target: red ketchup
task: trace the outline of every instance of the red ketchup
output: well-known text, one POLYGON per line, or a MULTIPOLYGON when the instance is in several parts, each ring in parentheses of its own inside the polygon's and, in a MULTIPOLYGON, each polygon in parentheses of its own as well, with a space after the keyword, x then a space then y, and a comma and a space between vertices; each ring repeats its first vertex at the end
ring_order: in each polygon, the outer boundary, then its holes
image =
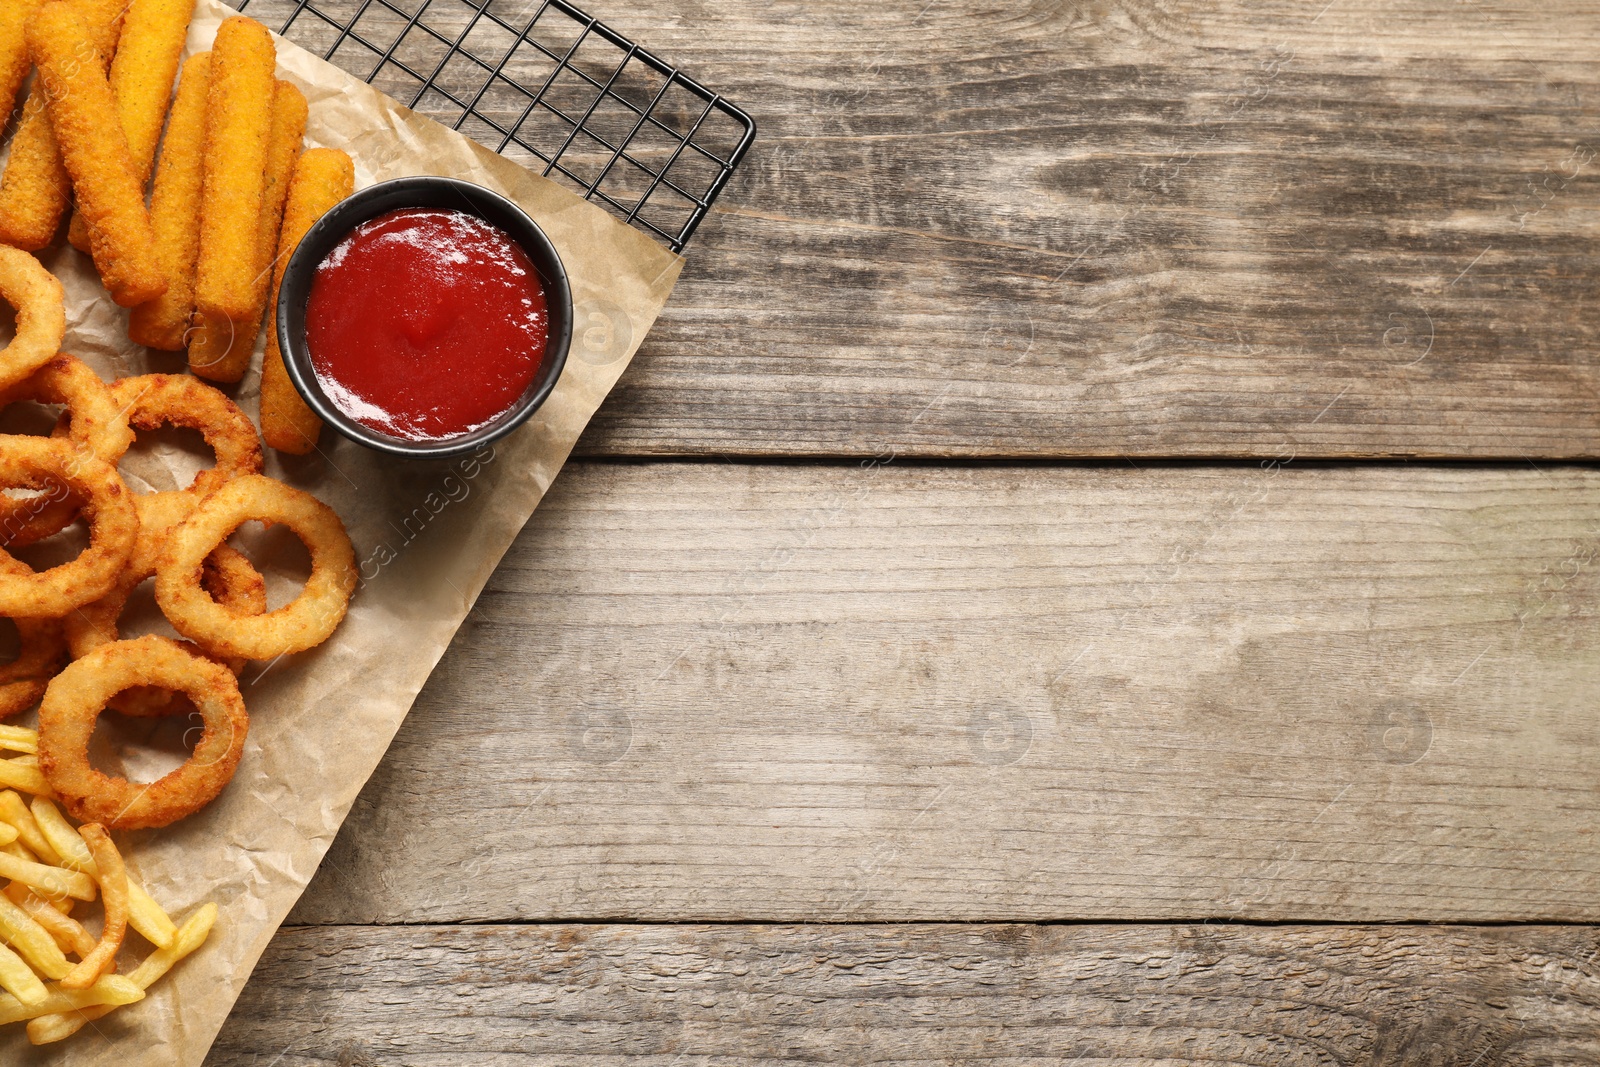
POLYGON ((455 437, 491 422, 515 405, 537 373, 546 351, 548 320, 545 290, 529 257, 505 232, 472 214, 440 209, 403 209, 386 213, 356 227, 333 249, 315 271, 306 312, 306 339, 315 375, 328 399, 349 417, 382 434, 413 441, 435 441, 455 437))

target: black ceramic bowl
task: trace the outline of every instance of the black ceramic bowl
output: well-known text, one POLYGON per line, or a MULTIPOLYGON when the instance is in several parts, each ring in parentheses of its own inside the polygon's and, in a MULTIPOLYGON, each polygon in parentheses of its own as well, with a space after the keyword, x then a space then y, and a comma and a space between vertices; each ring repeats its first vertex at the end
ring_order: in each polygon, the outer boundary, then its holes
POLYGON ((326 423, 356 443, 394 455, 423 458, 442 458, 468 453, 507 434, 527 420, 541 405, 553 389, 564 366, 571 338, 572 298, 566 273, 554 246, 538 225, 511 200, 480 186, 446 177, 424 176, 391 180, 360 190, 328 211, 301 239, 285 268, 277 306, 277 336, 289 378, 311 409, 326 423), (387 435, 357 422, 339 409, 319 386, 305 339, 305 311, 315 271, 332 249, 355 227, 389 211, 407 208, 428 208, 463 211, 476 216, 503 230, 525 250, 538 272, 545 289, 549 320, 546 353, 541 367, 519 401, 495 421, 460 436, 438 441, 415 441, 387 435))

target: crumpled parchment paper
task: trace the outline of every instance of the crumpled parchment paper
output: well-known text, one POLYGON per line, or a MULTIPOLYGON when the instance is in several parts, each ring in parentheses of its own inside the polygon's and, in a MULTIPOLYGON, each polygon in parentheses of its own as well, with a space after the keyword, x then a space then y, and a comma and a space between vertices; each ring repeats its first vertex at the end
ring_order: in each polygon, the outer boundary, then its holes
MULTIPOLYGON (((351 533, 361 565, 361 583, 344 624, 326 644, 306 653, 248 666, 240 680, 252 723, 243 763, 224 795, 202 812, 165 829, 117 835, 146 886, 179 922, 206 899, 218 902, 221 916, 209 942, 154 987, 144 1002, 115 1011, 58 1045, 33 1050, 18 1025, 0 1032, 0 1063, 84 1067, 199 1067, 264 948, 314 873, 361 787, 376 767, 417 694, 498 562, 557 474, 583 428, 618 378, 666 301, 680 271, 682 259, 572 193, 407 109, 339 69, 280 38, 278 75, 303 89, 311 106, 306 145, 342 148, 356 161, 357 188, 394 177, 437 173, 477 182, 514 199, 548 232, 564 260, 575 296, 574 343, 555 392, 527 425, 487 450, 455 461, 403 461, 370 452, 325 430, 319 455, 283 458, 267 449, 268 473, 313 492, 339 512, 351 533)), ((68 331, 65 350, 86 359, 106 378, 182 369, 182 355, 150 352, 126 340, 126 313, 108 299, 87 259, 63 243, 40 256, 67 288, 68 331)), ((126 462, 131 488, 162 489, 185 484, 198 459, 174 446, 126 462)), ((188 52, 205 51, 230 9, 212 0, 200 0, 188 39, 188 52)), ((254 368, 232 395, 255 417, 258 371, 254 368)), ((272 558, 256 557, 274 589, 284 584, 272 558)), ((129 961, 147 949, 130 933, 129 961)), ((283 1050, 261 1049, 264 1063, 283 1050)), ((273 550, 271 533, 257 543, 273 550)))

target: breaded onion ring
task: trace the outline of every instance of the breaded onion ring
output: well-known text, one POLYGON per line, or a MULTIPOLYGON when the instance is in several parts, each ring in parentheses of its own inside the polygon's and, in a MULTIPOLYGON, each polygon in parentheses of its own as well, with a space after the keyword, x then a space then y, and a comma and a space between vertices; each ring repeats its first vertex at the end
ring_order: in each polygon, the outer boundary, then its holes
POLYGON ((16 310, 16 332, 12 341, 0 351, 0 389, 7 388, 20 382, 57 354, 65 331, 64 293, 60 282, 33 256, 16 248, 0 245, 0 296, 16 310))
POLYGON ((259 474, 262 469, 262 447, 253 423, 232 400, 213 387, 189 375, 151 374, 120 379, 110 386, 111 397, 122 410, 133 430, 153 430, 165 424, 197 430, 218 457, 214 467, 197 473, 189 489, 203 496, 234 478, 248 474, 259 474))
MULTIPOLYGON (((160 551, 172 529, 195 509, 201 498, 193 492, 179 491, 135 496, 135 504, 140 520, 139 536, 133 554, 113 589, 106 596, 67 615, 64 620, 65 638, 74 658, 82 658, 103 645, 120 640, 118 621, 133 590, 146 579, 154 575, 160 551)), ((264 579, 243 554, 223 543, 204 562, 202 586, 223 606, 242 615, 260 615, 266 611, 267 601, 264 579)), ((159 716, 187 711, 183 702, 174 700, 171 691, 150 687, 135 687, 111 699, 110 706, 123 714, 139 717, 159 716)), ((238 676, 247 662, 241 657, 214 657, 238 676)), ((0 703, 0 718, 5 711, 0 703)))
MULTIPOLYGON (((0 409, 23 400, 65 407, 65 416, 51 437, 67 439, 93 456, 114 465, 135 439, 126 416, 106 385, 93 370, 72 355, 62 354, 45 363, 34 374, 0 393, 0 409)), ((26 546, 60 532, 70 524, 77 513, 76 501, 47 495, 27 498, 0 497, 0 543, 10 547, 26 546)))
POLYGON ((157 567, 156 600, 172 625, 185 636, 213 651, 260 660, 309 649, 326 639, 343 619, 357 579, 354 551, 339 515, 309 494, 261 475, 238 477, 206 498, 191 516, 172 531, 157 567), (201 585, 203 561, 239 526, 249 520, 284 524, 304 542, 311 556, 312 571, 298 598, 278 609, 255 617, 243 617, 213 600, 201 585))
POLYGON ((68 665, 50 684, 39 712, 38 768, 74 818, 120 830, 165 826, 199 810, 220 794, 238 767, 248 730, 248 716, 235 679, 227 669, 167 638, 149 636, 109 644, 68 665), (91 765, 88 748, 95 724, 110 697, 131 686, 144 684, 181 691, 190 698, 203 720, 203 732, 188 762, 151 784, 137 784, 101 773, 91 765))
MULTIPOLYGON (((66 660, 67 645, 60 620, 51 619, 24 619, 14 620, 20 638, 20 648, 16 660, 0 668, 0 719, 11 717, 29 709, 42 697, 49 682, 66 660)), ((0 573, 27 575, 33 573, 25 564, 0 552, 0 573)))
POLYGON ((39 573, 18 574, 0 573, 0 614, 16 618, 57 618, 108 593, 131 555, 138 532, 138 521, 131 494, 113 467, 63 441, 26 436, 0 437, 0 487, 70 491, 83 501, 82 512, 90 528, 90 543, 75 559, 39 573))

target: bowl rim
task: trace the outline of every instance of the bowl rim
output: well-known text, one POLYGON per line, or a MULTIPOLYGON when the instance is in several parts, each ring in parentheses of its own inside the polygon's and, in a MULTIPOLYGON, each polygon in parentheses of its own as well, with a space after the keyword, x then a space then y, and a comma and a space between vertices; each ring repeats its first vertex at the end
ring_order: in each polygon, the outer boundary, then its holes
POLYGON ((314 413, 343 436, 363 446, 395 456, 446 459, 470 453, 511 433, 537 412, 554 389, 564 369, 570 345, 573 319, 571 286, 561 256, 544 230, 522 207, 504 195, 475 183, 443 176, 414 176, 391 179, 357 190, 323 214, 302 237, 286 262, 275 310, 276 332, 283 365, 293 386, 314 413), (349 417, 324 393, 316 379, 304 335, 304 311, 315 271, 334 246, 356 227, 380 215, 408 208, 434 208, 465 211, 507 233, 530 257, 544 286, 550 323, 544 358, 535 379, 517 403, 493 422, 461 435, 436 441, 413 441, 383 434, 349 417), (516 224, 510 228, 489 215, 496 212, 516 224), (440 205, 440 198, 456 202, 440 205))

